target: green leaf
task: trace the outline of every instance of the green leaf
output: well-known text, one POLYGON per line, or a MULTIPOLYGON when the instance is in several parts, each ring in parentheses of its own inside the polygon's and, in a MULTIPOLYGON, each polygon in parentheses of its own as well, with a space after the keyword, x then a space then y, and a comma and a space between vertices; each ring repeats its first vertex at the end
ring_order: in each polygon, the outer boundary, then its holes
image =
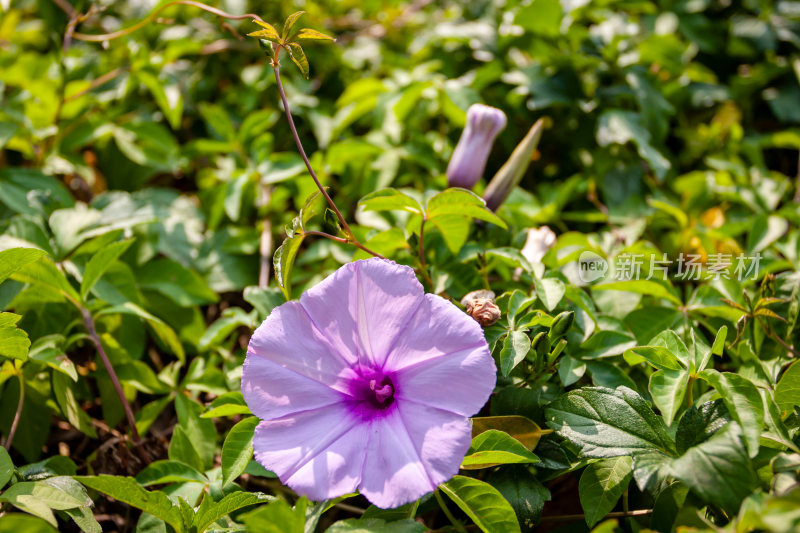
POLYGON ((679 454, 683 454, 690 448, 706 441, 715 433, 732 420, 722 399, 711 402, 707 402, 700 406, 692 405, 681 417, 676 433, 676 447, 679 454))
POLYGON ((64 510, 63 512, 70 516, 77 526, 85 533, 102 533, 102 528, 95 518, 91 508, 87 507, 83 507, 64 510))
POLYGON ((252 414, 244 400, 242 393, 238 391, 233 391, 224 394, 214 399, 208 407, 207 411, 201 415, 201 418, 211 418, 227 416, 231 416, 239 414, 252 414))
POLYGON ((603 459, 588 465, 581 475, 579 486, 579 495, 586 522, 590 528, 612 511, 620 497, 626 489, 632 478, 633 473, 632 466, 633 462, 630 456, 621 456, 603 459))
POLYGON ((433 196, 427 203, 427 212, 426 216, 428 220, 432 220, 439 216, 450 215, 462 215, 486 221, 494 224, 504 229, 508 228, 504 221, 487 208, 484 200, 472 192, 465 189, 455 188, 449 188, 433 196))
POLYGON ((469 217, 458 215, 443 215, 435 218, 430 221, 441 233, 449 250, 455 255, 458 254, 466 242, 468 237, 470 225, 470 221, 469 217))
POLYGON ((689 350, 679 336, 673 330, 666 330, 655 336, 648 344, 655 346, 664 348, 678 360, 683 368, 689 368, 692 360, 689 350))
POLYGON ((630 364, 635 364, 642 360, 646 361, 650 365, 660 370, 674 371, 678 371, 683 369, 682 365, 672 352, 666 348, 659 346, 638 346, 625 350, 624 355, 626 361, 630 364))
POLYGON ((294 235, 285 239, 281 245, 276 250, 273 257, 273 261, 275 276, 277 282, 287 302, 291 299, 291 275, 295 259, 303 240, 304 236, 302 233, 295 233, 294 235))
POLYGON ((10 122, 1 121, 0 124, 0 149, 4 148, 5 146, 13 137, 17 129, 16 125, 10 122))
POLYGON ((62 335, 56 334, 54 335, 47 335, 36 340, 32 345, 29 354, 30 359, 46 365, 69 376, 74 381, 78 382, 78 375, 76 367, 66 354, 63 347, 67 339, 62 335))
POLYGON ((62 511, 77 508, 88 507, 92 503, 82 486, 67 476, 55 476, 43 480, 19 482, 12 485, 0 496, 0 502, 7 502, 22 510, 43 518, 53 525, 57 524, 52 510, 62 511))
POLYGON ((259 25, 264 29, 253 32, 247 34, 248 36, 255 37, 268 40, 268 41, 276 43, 280 43, 281 39, 276 29, 271 25, 265 22, 254 20, 252 21, 259 25))
POLYGON ((187 464, 199 471, 204 469, 204 463, 199 454, 192 441, 183 427, 178 425, 174 429, 168 450, 168 456, 170 460, 187 464))
POLYGON ((103 309, 97 313, 97 317, 104 315, 117 313, 137 316, 145 321, 159 340, 175 354, 181 362, 185 362, 185 352, 181 343, 177 335, 174 330, 159 318, 151 314, 132 302, 127 302, 123 304, 103 309))
POLYGON ((396 189, 389 188, 380 189, 365 196, 359 201, 358 206, 365 211, 400 210, 422 215, 424 212, 422 207, 417 200, 396 189))
POLYGON ((286 50, 289 54, 292 61, 300 70, 304 77, 307 79, 309 78, 309 64, 305 54, 301 46, 296 43, 288 43, 286 50))
POLYGON ((156 291, 166 296, 182 307, 188 307, 218 302, 219 298, 216 293, 209 288, 204 278, 196 272, 185 267, 176 261, 165 258, 160 258, 148 262, 135 273, 138 285, 143 289, 156 291))
POLYGON ((335 38, 312 29, 304 28, 299 31, 295 37, 298 41, 300 39, 313 40, 326 40, 335 41, 335 38))
POLYGON ((288 16, 284 23, 282 32, 281 37, 283 41, 287 41, 292 35, 294 27, 297 21, 306 11, 298 11, 288 16))
POLYGON ((76 428, 91 438, 96 438, 97 434, 95 429, 88 414, 82 410, 75 395, 75 383, 65 374, 58 372, 52 372, 52 386, 54 395, 59 406, 62 412, 69 422, 76 428))
POLYGON ((709 369, 702 372, 697 376, 711 384, 721 396, 731 416, 741 427, 750 457, 755 457, 759 449, 759 442, 764 422, 764 408, 762 400, 757 388, 745 378, 737 374, 729 373, 722 373, 709 369))
POLYGON ((19 271, 46 254, 43 250, 32 248, 13 248, 0 251, 0 284, 15 272, 19 271))
POLYGON ((158 460, 150 464, 138 473, 135 480, 144 487, 152 485, 171 483, 192 482, 208 483, 208 479, 202 474, 187 464, 178 461, 166 460, 158 460))
POLYGON ((4 447, 0 447, 0 489, 2 489, 5 485, 11 478, 13 474, 14 470, 14 466, 12 461, 8 453, 4 447))
POLYGON ((672 455, 674 451, 674 444, 661 417, 656 416, 647 402, 635 391, 621 386, 614 390, 600 387, 587 387, 569 392, 548 405, 545 412, 548 425, 560 435, 578 445, 585 456, 598 458, 611 457, 656 451, 672 455))
POLYGON ((501 370, 503 375, 507 376, 518 364, 524 360, 531 347, 531 341, 526 332, 515 330, 511 330, 505 338, 502 349, 500 353, 501 370))
POLYGON ((146 70, 137 70, 136 75, 142 83, 150 92, 164 116, 173 130, 177 130, 180 128, 183 111, 183 98, 181 93, 179 84, 173 81, 171 83, 146 70))
POLYGON ((509 435, 521 443, 529 450, 533 450, 537 445, 542 436, 552 431, 550 430, 543 430, 534 422, 524 416, 516 415, 504 415, 500 416, 476 417, 471 418, 472 424, 472 436, 474 438, 484 432, 491 430, 495 430, 503 432, 509 435))
POLYGON ((691 490, 705 501, 721 506, 730 516, 736 514, 743 499, 759 486, 759 479, 749 458, 743 439, 742 429, 737 423, 731 422, 705 442, 691 448, 682 456, 672 461, 669 468, 671 475, 687 485, 691 490))
POLYGON ((211 524, 235 511, 254 505, 274 501, 275 497, 261 493, 239 492, 235 492, 225 496, 218 502, 204 509, 199 509, 191 525, 199 533, 204 532, 211 524))
POLYGON ((306 520, 307 499, 301 498, 293 509, 284 499, 278 499, 245 514, 242 518, 247 531, 257 531, 261 533, 303 533, 306 520))
POLYGON ((484 482, 472 478, 456 475, 448 482, 440 485, 439 489, 461 508, 484 533, 517 533, 521 531, 513 509, 510 505, 495 488, 484 482))
POLYGON ((504 467, 491 473, 487 481, 500 492, 503 497, 513 508, 520 523, 530 529, 539 521, 545 502, 551 500, 550 491, 531 473, 529 468, 523 467, 504 467))
POLYGON ((488 430, 474 437, 466 456, 462 462, 461 468, 469 470, 487 468, 503 464, 522 464, 538 462, 540 460, 517 440, 502 431, 488 430))
POLYGON ((75 302, 79 301, 80 297, 64 275, 56 266, 48 256, 41 256, 35 261, 30 262, 23 268, 13 271, 10 276, 14 280, 42 287, 53 291, 59 300, 65 296, 75 302))
POLYGON ((681 407, 684 399, 689 380, 689 372, 683 369, 679 370, 666 370, 659 370, 650 376, 649 385, 648 389, 655 405, 660 410, 666 424, 670 427, 674 419, 681 407))
POLYGON ((329 527, 325 533, 422 533, 427 530, 424 525, 415 521, 410 518, 388 522, 382 519, 374 518, 361 518, 355 519, 340 520, 329 527))
POLYGON ((779 407, 784 411, 790 411, 796 406, 800 406, 800 360, 790 365, 778 382, 775 393, 775 399, 779 407))
POLYGON ((258 417, 248 417, 238 422, 229 432, 223 444, 221 456, 222 474, 222 485, 224 486, 238 478, 244 471, 253 456, 253 446, 252 442, 255 429, 259 422, 258 417))
POLYGON ((147 491, 132 477, 104 475, 97 476, 76 476, 75 479, 87 487, 103 493, 121 502, 125 503, 150 514, 162 520, 168 524, 177 532, 184 532, 183 520, 179 508, 162 491, 147 491))
POLYGON ((215 455, 217 436, 215 425, 212 420, 200 418, 203 408, 200 404, 182 393, 175 397, 175 407, 179 424, 186 433, 203 462, 203 466, 197 469, 202 471, 211 466, 215 455))
POLYGON ((592 286, 592 291, 602 291, 606 290, 623 291, 653 296, 653 297, 666 299, 677 305, 682 305, 681 300, 668 288, 663 284, 652 280, 638 279, 639 280, 615 281, 605 282, 592 286))
MULTIPOLYGON (((56 529, 50 526, 47 521, 28 514, 16 513, 6 513, 0 523, 0 533, 59 533, 56 529)), ((55 522, 55 519, 50 512, 50 515, 55 522)))
POLYGON ((564 283, 557 279, 547 278, 536 281, 536 294, 548 310, 551 311, 556 308, 563 298, 566 291, 566 287, 564 283))
POLYGON ((31 343, 26 332, 16 327, 16 323, 23 317, 14 313, 0 312, 0 356, 4 356, 10 358, 22 361, 27 361, 29 349, 31 343))

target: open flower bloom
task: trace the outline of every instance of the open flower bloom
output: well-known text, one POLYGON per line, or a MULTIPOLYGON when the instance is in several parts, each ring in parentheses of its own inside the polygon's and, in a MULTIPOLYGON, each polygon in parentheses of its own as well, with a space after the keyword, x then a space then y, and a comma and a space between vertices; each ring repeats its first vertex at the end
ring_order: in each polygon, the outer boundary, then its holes
POLYGON ((466 125, 449 162, 447 170, 448 184, 452 187, 460 187, 471 190, 484 173, 487 160, 496 136, 505 128, 507 121, 505 114, 500 109, 480 104, 474 104, 468 109, 466 125))
POLYGON ((358 490, 373 503, 382 508, 395 507, 416 500, 456 474, 472 439, 469 418, 483 406, 494 387, 496 370, 480 325, 442 297, 424 293, 411 268, 380 259, 367 259, 345 265, 297 300, 278 306, 257 329, 250 341, 243 369, 242 392, 251 411, 261 419, 253 439, 255 459, 295 491, 314 500, 333 498, 358 490))

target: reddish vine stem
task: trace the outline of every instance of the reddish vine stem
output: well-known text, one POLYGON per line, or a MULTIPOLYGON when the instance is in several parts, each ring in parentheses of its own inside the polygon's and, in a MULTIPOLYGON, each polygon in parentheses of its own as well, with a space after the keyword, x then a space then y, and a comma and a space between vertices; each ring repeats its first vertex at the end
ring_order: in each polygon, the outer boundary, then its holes
POLYGON ((11 448, 14 438, 21 416, 22 411, 24 404, 24 396, 25 392, 23 376, 20 369, 18 376, 20 386, 19 399, 12 423, 4 446, 7 451, 11 448))
MULTIPOLYGON (((649 515, 653 513, 653 509, 643 509, 639 510, 634 510, 608 513, 604 518, 623 518, 649 515)), ((570 515, 544 516, 540 518, 540 523, 549 522, 562 522, 578 520, 585 520, 585 514, 572 514, 570 515)))
POLYGON ((141 444, 141 438, 137 429, 133 412, 131 407, 125 396, 120 382, 96 332, 95 323, 91 314, 87 309, 80 305, 76 304, 81 314, 85 328, 101 359, 105 368, 109 375, 115 390, 123 407, 128 424, 130 426, 134 443, 141 444))
POLYGON ((232 14, 193 0, 173 0, 173 1, 163 5, 153 11, 146 17, 139 22, 127 28, 110 33, 104 34, 87 34, 76 32, 72 33, 73 39, 91 42, 105 42, 125 36, 138 30, 145 26, 155 18, 164 10, 171 6, 179 4, 193 6, 223 18, 235 20, 247 19, 251 19, 264 22, 262 18, 255 14, 246 14, 238 15, 232 14))
POLYGON ((299 152, 311 177, 333 211, 336 215, 345 232, 352 237, 353 233, 342 214, 320 182, 311 165, 303 147, 294 123, 287 98, 280 77, 278 57, 281 47, 277 46, 272 63, 277 85, 289 126, 299 152))

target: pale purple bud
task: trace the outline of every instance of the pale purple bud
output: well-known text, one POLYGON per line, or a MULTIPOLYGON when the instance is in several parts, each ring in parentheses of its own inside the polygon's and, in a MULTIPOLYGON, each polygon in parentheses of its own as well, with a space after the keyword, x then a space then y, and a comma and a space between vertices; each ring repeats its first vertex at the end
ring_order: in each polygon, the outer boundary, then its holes
POLYGON ((507 121, 505 114, 500 109, 480 104, 474 104, 468 109, 466 125, 449 162, 447 170, 448 186, 472 189, 483 174, 493 143, 497 135, 505 128, 507 121))
POLYGON ((544 119, 539 119, 531 128, 527 134, 512 153, 508 160, 498 171, 486 187, 483 197, 488 208, 492 210, 497 210, 514 188, 518 185, 529 165, 540 139, 544 125, 544 119))

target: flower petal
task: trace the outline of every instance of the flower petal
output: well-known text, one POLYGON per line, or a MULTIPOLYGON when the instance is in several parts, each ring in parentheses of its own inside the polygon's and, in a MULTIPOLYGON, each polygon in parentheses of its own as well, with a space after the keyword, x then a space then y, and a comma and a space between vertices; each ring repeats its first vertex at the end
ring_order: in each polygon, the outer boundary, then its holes
POLYGON ((422 361, 397 371, 395 375, 396 399, 401 402, 408 400, 467 416, 471 416, 478 412, 488 399, 494 387, 496 379, 496 368, 487 345, 485 345, 422 361))
POLYGON ((396 337, 406 326, 422 302, 423 288, 416 278, 411 268, 378 258, 355 261, 343 266, 330 276, 302 295, 300 301, 317 328, 336 351, 353 364, 359 363, 374 368, 382 368, 388 352, 396 337))
POLYGON ((451 303, 436 295, 426 294, 423 303, 405 328, 398 336, 385 364, 387 370, 396 371, 426 360, 453 353, 487 346, 482 329, 477 322, 451 303))
POLYGON ((248 358, 253 356, 262 357, 298 374, 342 391, 347 391, 344 380, 353 374, 346 360, 336 353, 316 329, 300 304, 296 302, 287 302, 273 310, 267 318, 255 331, 248 346, 248 358))
POLYGON ((382 508, 396 507, 415 500, 432 491, 440 484, 456 474, 471 441, 471 427, 467 418, 452 413, 409 402, 398 402, 398 407, 388 417, 373 421, 359 490, 375 505, 382 508))
POLYGON ((246 358, 243 367, 241 383, 241 389, 247 404, 252 412, 261 419, 268 420, 307 410, 314 409, 340 402, 345 398, 344 393, 334 390, 328 386, 284 367, 266 358, 251 353, 246 358))
POLYGON ((338 404, 274 420, 261 422, 256 429, 253 441, 255 459, 266 468, 276 473, 281 481, 297 492, 314 500, 322 500, 337 497, 354 491, 360 480, 369 426, 352 417, 344 404, 338 404))

